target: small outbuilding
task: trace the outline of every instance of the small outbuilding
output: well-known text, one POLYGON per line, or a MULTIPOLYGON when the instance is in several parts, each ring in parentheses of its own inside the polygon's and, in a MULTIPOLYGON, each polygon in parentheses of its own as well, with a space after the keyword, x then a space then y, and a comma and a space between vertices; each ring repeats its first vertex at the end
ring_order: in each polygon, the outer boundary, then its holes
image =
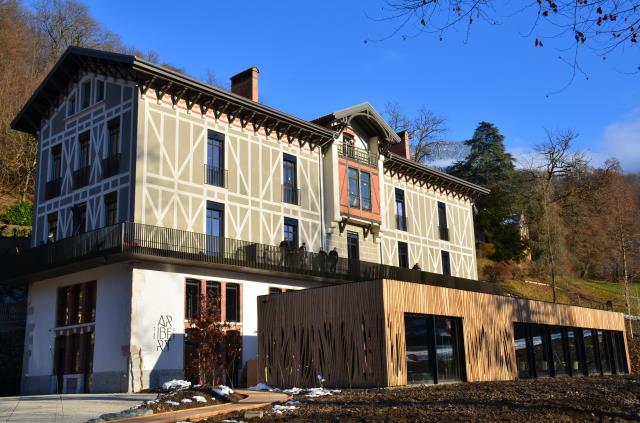
POLYGON ((431 285, 383 279, 317 288, 258 297, 258 376, 260 381, 275 386, 311 387, 323 380, 325 385, 335 387, 376 387, 459 381, 493 381, 552 376, 598 375, 628 373, 629 359, 623 314, 617 312, 558 304, 431 285))

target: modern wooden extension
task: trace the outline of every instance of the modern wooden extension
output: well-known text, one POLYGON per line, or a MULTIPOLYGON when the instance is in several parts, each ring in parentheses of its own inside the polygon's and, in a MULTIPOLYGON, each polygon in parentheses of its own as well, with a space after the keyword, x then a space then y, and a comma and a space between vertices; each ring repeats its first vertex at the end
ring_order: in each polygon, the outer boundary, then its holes
MULTIPOLYGON (((318 386, 322 378, 326 387, 375 387, 404 385, 408 383, 407 345, 405 330, 405 315, 450 316, 458 319, 443 320, 461 322, 462 334, 459 345, 461 374, 460 380, 472 382, 517 379, 520 371, 514 338, 514 322, 545 325, 549 344, 554 337, 548 334, 554 331, 563 331, 565 338, 568 331, 580 338, 575 343, 583 348, 582 357, 579 348, 574 356, 574 372, 567 363, 567 374, 593 374, 587 365, 588 355, 584 353, 588 334, 600 330, 612 339, 624 341, 624 349, 619 354, 618 374, 630 368, 623 314, 615 312, 461 290, 385 279, 365 282, 352 283, 258 297, 258 379, 273 386, 288 387, 305 387, 318 386)), ((549 365, 553 367, 553 351, 549 345, 549 365)), ((535 369, 537 356, 530 352, 531 363, 535 369)), ((536 341, 530 338, 526 345, 533 349, 536 341)), ((434 364, 435 382, 439 372, 434 364)), ((607 373, 600 363, 599 373, 607 373)), ((568 358, 570 349, 564 344, 568 358)))

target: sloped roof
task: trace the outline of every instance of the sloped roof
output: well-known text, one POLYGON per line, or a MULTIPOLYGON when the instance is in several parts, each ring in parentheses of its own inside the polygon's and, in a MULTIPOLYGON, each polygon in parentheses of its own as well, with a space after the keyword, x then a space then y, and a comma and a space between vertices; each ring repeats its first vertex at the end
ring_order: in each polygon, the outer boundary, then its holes
POLYGON ((196 104, 240 119, 244 126, 250 121, 255 125, 291 137, 301 139, 316 145, 322 145, 332 140, 333 131, 289 114, 205 83, 175 71, 141 59, 136 56, 77 47, 70 47, 63 54, 12 122, 11 127, 16 130, 31 133, 37 132, 40 128, 41 119, 48 117, 51 112, 63 99, 71 82, 78 81, 83 71, 89 71, 104 75, 136 82, 142 94, 151 88, 171 97, 175 101, 183 99, 192 107, 196 104))

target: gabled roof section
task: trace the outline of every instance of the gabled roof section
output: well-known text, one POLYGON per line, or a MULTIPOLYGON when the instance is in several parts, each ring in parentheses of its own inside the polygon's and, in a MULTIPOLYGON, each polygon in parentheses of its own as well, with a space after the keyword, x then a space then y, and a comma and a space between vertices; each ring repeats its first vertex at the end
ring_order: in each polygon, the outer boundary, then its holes
POLYGON ((355 123, 366 131, 370 137, 379 136, 382 144, 395 144, 401 142, 400 138, 384 119, 373 107, 370 103, 366 102, 326 115, 312 121, 320 125, 335 124, 339 126, 348 126, 355 123))
POLYGON ((311 148, 331 142, 333 135, 333 131, 289 114, 210 85, 172 70, 141 59, 136 56, 77 47, 70 47, 64 53, 30 98, 11 124, 12 129, 35 134, 40 128, 41 119, 48 117, 66 94, 70 83, 78 81, 83 71, 87 71, 112 77, 136 82, 141 94, 145 94, 149 88, 154 89, 160 98, 168 95, 174 104, 183 99, 190 110, 197 104, 203 114, 211 109, 217 117, 225 113, 231 122, 238 119, 244 127, 251 122, 255 131, 262 127, 267 134, 275 132, 279 138, 286 136, 288 140, 298 139, 302 145, 308 142, 311 148))
POLYGON ((384 163, 384 171, 392 176, 398 176, 421 186, 426 186, 433 189, 460 197, 476 198, 480 195, 485 195, 490 193, 489 189, 472 183, 452 175, 426 166, 393 153, 387 153, 384 163))

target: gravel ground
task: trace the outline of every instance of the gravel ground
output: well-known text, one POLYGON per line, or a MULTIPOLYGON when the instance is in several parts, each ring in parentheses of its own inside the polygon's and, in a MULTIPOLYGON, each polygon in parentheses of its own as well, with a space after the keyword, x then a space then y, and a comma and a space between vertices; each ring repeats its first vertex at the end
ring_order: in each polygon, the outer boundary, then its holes
MULTIPOLYGON (((266 422, 332 422, 366 422, 377 421, 400 422, 463 421, 551 421, 555 422, 574 421, 640 421, 640 376, 619 376, 560 378, 499 382, 463 383, 445 385, 405 387, 392 389, 372 390, 351 389, 325 397, 310 399, 302 395, 295 396, 297 409, 284 411, 280 414, 273 412, 272 407, 265 408, 265 417, 253 421, 266 422)), ((242 412, 205 420, 209 422, 220 422, 224 420, 243 420, 242 412)))

